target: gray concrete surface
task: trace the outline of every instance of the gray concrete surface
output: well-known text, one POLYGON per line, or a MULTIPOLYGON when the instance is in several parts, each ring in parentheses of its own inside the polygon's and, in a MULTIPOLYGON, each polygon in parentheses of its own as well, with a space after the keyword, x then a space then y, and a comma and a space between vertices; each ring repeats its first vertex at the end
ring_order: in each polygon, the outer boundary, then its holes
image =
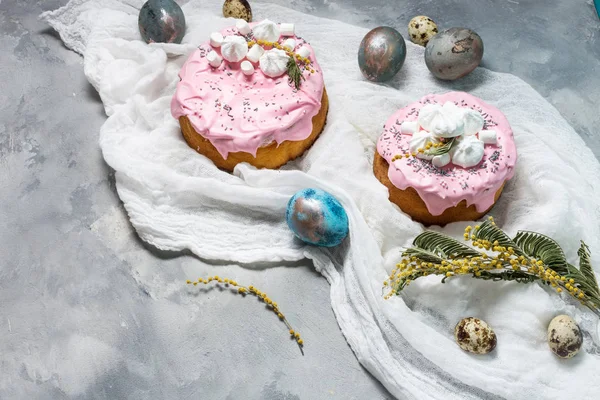
MULTIPOLYGON (((105 119, 99 98, 84 77, 80 57, 63 46, 55 33, 36 19, 40 12, 62 6, 67 0, 20 1, 0 0, 0 399, 165 399, 184 398, 211 399, 388 399, 392 396, 358 364, 339 330, 329 304, 329 285, 306 263, 254 271, 235 266, 221 266, 218 274, 256 285, 271 295, 303 334, 308 346, 304 358, 288 339, 283 325, 253 301, 213 290, 190 297, 184 291, 161 298, 151 298, 135 280, 159 268, 171 271, 174 285, 192 270, 200 276, 215 273, 211 266, 187 254, 163 254, 143 244, 129 226, 115 190, 112 171, 104 163, 97 143, 98 131, 105 119), (184 305, 185 313, 174 313, 173 304, 184 305)), ((392 25, 403 33, 411 16, 425 14, 437 21, 440 27, 467 26, 479 32, 485 43, 484 65, 493 70, 515 74, 531 84, 558 108, 596 154, 600 156, 600 112, 600 24, 590 0, 357 0, 343 1, 315 0, 275 1, 292 8, 365 26, 392 25)))

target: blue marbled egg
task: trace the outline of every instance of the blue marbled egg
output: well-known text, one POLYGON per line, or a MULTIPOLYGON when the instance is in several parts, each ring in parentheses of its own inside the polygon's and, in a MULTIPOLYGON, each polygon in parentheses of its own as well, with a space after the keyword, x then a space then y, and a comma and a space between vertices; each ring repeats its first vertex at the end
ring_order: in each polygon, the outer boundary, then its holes
POLYGON ((331 247, 339 245, 349 233, 349 224, 347 215, 343 207, 337 199, 330 194, 322 190, 318 189, 309 188, 297 192, 290 200, 287 207, 286 216, 287 224, 295 235, 304 242, 318 246, 331 247))
POLYGON ((141 8, 138 19, 138 26, 143 40, 147 43, 159 42, 162 43, 181 43, 183 37, 185 33, 185 17, 181 8, 174 0, 149 0, 141 8))

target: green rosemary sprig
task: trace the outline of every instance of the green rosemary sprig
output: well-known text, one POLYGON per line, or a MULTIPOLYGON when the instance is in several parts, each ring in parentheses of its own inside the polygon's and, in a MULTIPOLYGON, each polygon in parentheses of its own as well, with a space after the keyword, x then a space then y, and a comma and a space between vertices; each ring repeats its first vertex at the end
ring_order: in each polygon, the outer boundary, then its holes
POLYGON ((289 79, 290 83, 293 83, 296 89, 300 89, 301 82, 304 78, 302 72, 298 66, 296 61, 294 57, 290 57, 288 61, 286 66, 289 79))
POLYGON ((473 246, 468 246, 452 238, 437 232, 427 231, 416 237, 411 248, 405 250, 402 259, 383 285, 392 289, 385 298, 398 294, 411 282, 421 277, 431 275, 443 276, 442 283, 455 276, 469 275, 477 279, 496 281, 515 281, 521 283, 531 283, 537 281, 552 286, 558 293, 567 292, 600 317, 600 291, 591 263, 591 258, 588 246, 582 241, 578 254, 580 259, 578 268, 567 262, 564 252, 554 240, 537 232, 521 231, 512 239, 495 224, 492 218, 475 227, 467 226, 463 238, 473 246))

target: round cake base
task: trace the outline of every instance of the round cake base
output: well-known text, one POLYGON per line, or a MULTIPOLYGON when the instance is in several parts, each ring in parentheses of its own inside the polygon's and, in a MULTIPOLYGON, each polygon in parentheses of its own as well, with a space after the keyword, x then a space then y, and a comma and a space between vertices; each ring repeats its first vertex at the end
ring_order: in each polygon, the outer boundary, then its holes
MULTIPOLYGON (((477 220, 484 216, 493 206, 483 212, 477 212, 475 205, 467 206, 466 200, 462 200, 458 205, 448 208, 440 215, 434 216, 429 212, 425 203, 414 188, 409 187, 405 190, 399 189, 393 185, 388 176, 389 163, 376 151, 373 166, 374 173, 378 180, 388 188, 390 201, 399 206, 401 210, 407 214, 414 220, 427 226, 434 225, 438 225, 443 226, 449 223, 460 221, 472 221, 477 220)), ((504 184, 496 192, 494 199, 494 204, 501 195, 504 184)))
POLYGON ((328 109, 328 97, 324 88, 321 103, 321 107, 319 111, 312 119, 313 128, 310 136, 303 140, 299 141, 284 141, 278 145, 275 141, 264 147, 259 148, 255 158, 252 154, 245 152, 237 152, 229 153, 225 160, 211 142, 200 135, 195 130, 187 117, 183 116, 179 118, 182 132, 185 139, 188 145, 199 153, 204 155, 213 161, 218 168, 232 172, 238 163, 246 162, 258 168, 277 169, 289 161, 293 160, 302 155, 307 149, 311 147, 325 126, 328 109))

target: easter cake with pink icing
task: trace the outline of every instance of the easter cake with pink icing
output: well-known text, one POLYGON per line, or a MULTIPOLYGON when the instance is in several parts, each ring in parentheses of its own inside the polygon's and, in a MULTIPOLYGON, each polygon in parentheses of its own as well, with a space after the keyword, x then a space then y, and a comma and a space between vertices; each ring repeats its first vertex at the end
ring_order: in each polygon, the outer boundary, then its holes
POLYGON ((460 92, 451 92, 446 94, 425 96, 421 100, 399 110, 389 118, 378 141, 374 162, 374 174, 388 188, 390 199, 415 220, 426 225, 444 225, 456 221, 477 220, 487 213, 499 198, 506 182, 513 177, 517 158, 517 154, 512 130, 505 116, 496 108, 469 94, 460 92))
POLYGON ((190 147, 211 159, 217 167, 231 171, 239 162, 247 162, 259 168, 277 168, 300 155, 313 144, 325 126, 328 104, 321 68, 317 62, 313 48, 303 39, 296 35, 294 23, 277 23, 267 20, 252 24, 237 19, 235 26, 210 35, 210 39, 191 54, 179 73, 180 80, 171 103, 171 113, 180 123, 184 138, 190 147))

